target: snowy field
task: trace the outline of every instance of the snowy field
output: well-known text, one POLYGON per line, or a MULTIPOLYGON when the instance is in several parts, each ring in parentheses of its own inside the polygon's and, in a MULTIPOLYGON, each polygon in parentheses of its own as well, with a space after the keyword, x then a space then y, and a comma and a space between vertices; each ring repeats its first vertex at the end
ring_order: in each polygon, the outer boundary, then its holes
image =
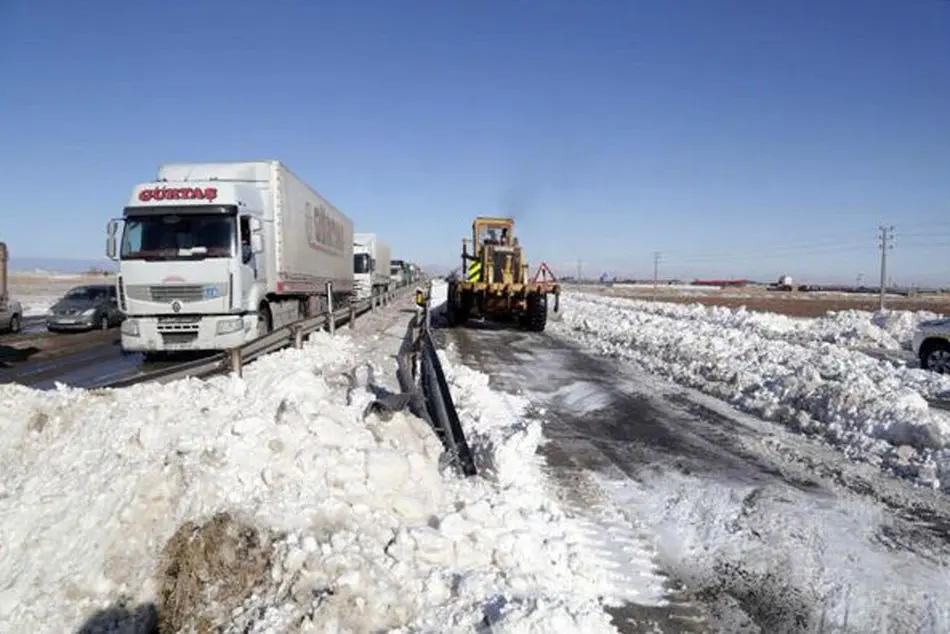
MULTIPOLYGON (((615 632, 602 606, 617 587, 582 531, 546 493, 535 453, 541 438, 540 423, 522 418, 527 401, 489 390, 487 376, 460 366, 446 367, 483 476, 464 480, 440 467, 441 445, 422 421, 406 413, 366 413, 376 391, 395 390, 393 355, 403 341, 408 315, 392 309, 332 336, 317 332, 303 350, 284 350, 249 365, 243 379, 227 377, 92 391, 64 388, 46 393, 14 385, 0 385, 0 463, 0 632, 53 633, 159 619, 167 632, 189 626, 222 627, 225 632, 355 632, 388 631, 461 632, 615 632)), ((663 601, 658 590, 645 582, 644 599, 663 601)))
MULTIPOLYGON (((638 284, 615 283, 617 284, 598 284, 570 285, 574 291, 586 293, 598 294, 613 291, 620 295, 647 298, 655 292, 661 297, 684 296, 702 296, 749 299, 774 297, 779 299, 790 297, 792 293, 772 291, 763 286, 732 287, 665 284, 653 285, 648 283, 638 284)), ((875 299, 879 296, 874 293, 859 293, 827 290, 823 291, 818 290, 793 294, 796 301, 858 300, 868 298, 875 299)), ((901 295, 887 293, 885 297, 889 300, 901 299, 901 295)), ((928 293, 924 298, 937 299, 943 296, 928 293)))
POLYGON ((551 324, 550 331, 580 342, 594 352, 635 362, 641 368, 722 399, 739 409, 782 424, 795 431, 819 437, 851 457, 869 462, 925 486, 950 490, 950 413, 928 405, 928 400, 950 394, 950 379, 922 370, 904 361, 868 355, 867 350, 898 351, 907 350, 915 323, 935 316, 928 313, 893 312, 884 316, 858 311, 846 311, 815 319, 794 318, 727 308, 669 304, 569 293, 561 298, 562 317, 551 324))

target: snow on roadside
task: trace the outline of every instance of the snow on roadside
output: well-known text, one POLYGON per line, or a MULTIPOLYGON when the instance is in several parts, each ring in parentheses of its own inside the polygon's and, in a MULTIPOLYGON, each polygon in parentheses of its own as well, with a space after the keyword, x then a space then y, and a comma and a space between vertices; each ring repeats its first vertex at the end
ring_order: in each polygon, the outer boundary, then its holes
POLYGON ((13 298, 21 303, 24 317, 37 317, 47 315, 50 309, 60 298, 59 296, 43 295, 14 295, 13 298))
POLYGON ((939 314, 923 311, 887 311, 880 313, 857 310, 832 311, 819 318, 802 318, 729 307, 709 306, 701 304, 679 304, 585 294, 576 294, 601 305, 620 308, 632 306, 647 314, 690 321, 707 321, 712 319, 734 328, 751 329, 764 338, 777 340, 825 342, 852 347, 872 347, 890 350, 910 349, 913 330, 922 321, 937 318, 939 314))
POLYGON ((809 324, 786 317, 723 308, 653 303, 567 293, 562 299, 562 319, 551 324, 551 331, 582 343, 600 353, 632 360, 649 370, 722 399, 743 410, 786 425, 795 430, 819 436, 851 456, 879 464, 925 485, 950 489, 950 415, 929 407, 925 398, 950 391, 950 378, 875 360, 850 347, 853 340, 844 336, 845 343, 827 335, 826 325, 809 324))
MULTIPOLYGON (((156 603, 161 616, 171 595, 163 549, 185 526, 184 543, 198 539, 187 522, 202 523, 224 512, 260 533, 248 542, 269 556, 252 590, 185 615, 226 625, 225 631, 470 631, 489 623, 495 632, 615 631, 599 602, 604 583, 555 503, 542 495, 534 460, 540 430, 521 420, 519 401, 490 391, 485 376, 447 364, 462 417, 473 424, 472 447, 489 477, 463 480, 438 470, 441 445, 421 420, 405 413, 362 418, 369 397, 364 387, 350 393, 348 371, 366 362, 358 356, 373 346, 359 342, 357 333, 316 334, 303 350, 284 350, 249 365, 243 379, 228 377, 93 392, 67 388, 45 393, 14 385, 0 386, 0 462, 4 465, 0 492, 0 631, 73 632, 95 612, 118 602, 156 603)), ((375 366, 389 367, 398 337, 380 338, 375 366)))

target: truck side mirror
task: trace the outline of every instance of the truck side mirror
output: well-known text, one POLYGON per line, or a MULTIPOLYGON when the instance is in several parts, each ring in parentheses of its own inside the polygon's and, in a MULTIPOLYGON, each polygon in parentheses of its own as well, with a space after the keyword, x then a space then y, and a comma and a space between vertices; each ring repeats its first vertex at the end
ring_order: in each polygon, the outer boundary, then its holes
POLYGON ((114 261, 117 259, 116 236, 118 229, 118 220, 111 220, 107 225, 107 231, 106 254, 109 259, 114 261))
POLYGON ((250 239, 250 244, 252 252, 258 254, 263 252, 262 223, 259 217, 251 216, 248 219, 251 232, 250 239))

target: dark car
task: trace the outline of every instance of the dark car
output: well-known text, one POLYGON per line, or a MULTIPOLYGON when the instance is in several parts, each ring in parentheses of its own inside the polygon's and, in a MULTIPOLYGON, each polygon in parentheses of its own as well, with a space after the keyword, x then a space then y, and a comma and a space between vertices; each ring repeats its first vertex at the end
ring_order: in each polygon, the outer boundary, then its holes
POLYGON ((115 286, 102 284, 104 285, 88 285, 76 287, 70 290, 55 304, 51 307, 47 319, 47 330, 52 331, 81 331, 97 329, 105 330, 118 325, 123 321, 124 315, 119 308, 115 286))

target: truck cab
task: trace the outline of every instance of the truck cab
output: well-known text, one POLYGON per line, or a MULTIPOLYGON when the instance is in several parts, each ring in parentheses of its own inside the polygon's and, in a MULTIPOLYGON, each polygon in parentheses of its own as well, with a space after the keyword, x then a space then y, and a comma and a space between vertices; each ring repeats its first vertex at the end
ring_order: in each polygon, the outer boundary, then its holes
POLYGON ((363 300, 369 298, 373 295, 373 282, 372 278, 376 265, 374 255, 371 251, 370 245, 356 241, 354 244, 354 292, 357 300, 363 300))
POLYGON ((405 279, 404 264, 403 260, 390 260, 390 275, 393 285, 398 288, 404 286, 406 281, 405 279))
POLYGON ((165 183, 137 185, 121 219, 110 221, 108 228, 107 255, 121 264, 117 282, 119 306, 127 316, 121 327, 122 347, 129 351, 219 350, 238 346, 270 329, 267 317, 257 314, 267 272, 263 266, 263 201, 257 188, 249 184, 217 182, 196 182, 169 188, 165 183))

